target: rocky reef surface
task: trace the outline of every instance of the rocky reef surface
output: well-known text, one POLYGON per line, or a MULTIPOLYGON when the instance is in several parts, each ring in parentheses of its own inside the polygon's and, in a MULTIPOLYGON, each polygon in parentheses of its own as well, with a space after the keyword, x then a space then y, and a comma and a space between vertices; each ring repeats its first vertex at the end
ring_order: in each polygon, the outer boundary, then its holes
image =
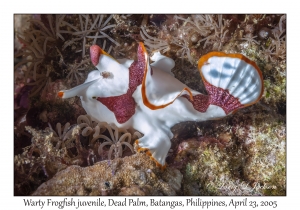
POLYGON ((286 16, 282 14, 252 15, 74 15, 15 15, 15 65, 14 96, 15 100, 14 115, 14 195, 286 195, 286 16), (86 116, 78 98, 63 100, 56 97, 59 90, 73 87, 83 82, 90 71, 95 69, 89 58, 89 47, 93 44, 97 44, 116 58, 135 59, 137 44, 143 41, 150 55, 155 49, 175 60, 175 67, 172 71, 177 78, 191 88, 203 93, 206 93, 197 68, 197 60, 203 55, 212 51, 222 51, 228 53, 242 53, 257 63, 264 77, 264 91, 262 99, 257 103, 221 120, 202 122, 184 122, 173 127, 174 136, 171 149, 167 158, 167 168, 163 171, 156 167, 154 162, 145 154, 135 152, 133 143, 141 134, 136 131, 119 129, 112 125, 95 122, 91 116, 86 116))
POLYGON ((162 172, 146 154, 138 153, 131 156, 126 157, 109 161, 102 161, 97 163, 90 167, 70 166, 66 169, 59 172, 51 179, 40 186, 32 195, 113 195, 175 195, 180 191, 181 187, 182 175, 179 170, 173 168, 169 168, 162 172))

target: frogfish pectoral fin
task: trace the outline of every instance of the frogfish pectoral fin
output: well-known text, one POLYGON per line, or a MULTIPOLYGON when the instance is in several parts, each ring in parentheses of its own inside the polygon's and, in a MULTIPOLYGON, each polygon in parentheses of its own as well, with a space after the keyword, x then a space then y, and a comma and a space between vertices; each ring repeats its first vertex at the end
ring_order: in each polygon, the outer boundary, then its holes
POLYGON ((137 146, 137 151, 142 152, 146 152, 147 155, 155 162, 158 167, 162 169, 166 168, 166 163, 165 161, 168 154, 168 152, 171 146, 171 142, 169 137, 163 132, 159 129, 156 130, 156 135, 146 135, 135 141, 135 143, 137 146))

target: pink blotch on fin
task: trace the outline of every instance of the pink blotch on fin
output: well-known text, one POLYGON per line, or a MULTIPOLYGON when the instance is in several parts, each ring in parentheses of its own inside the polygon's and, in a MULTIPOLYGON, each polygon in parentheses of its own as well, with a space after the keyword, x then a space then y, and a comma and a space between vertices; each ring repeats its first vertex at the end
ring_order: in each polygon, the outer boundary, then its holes
POLYGON ((99 58, 101 53, 101 49, 98 45, 94 45, 90 47, 90 57, 92 62, 94 66, 98 66, 97 65, 99 61, 99 58))
POLYGON ((228 114, 238 109, 243 107, 243 106, 238 99, 231 95, 228 90, 225 90, 219 87, 214 86, 209 83, 205 81, 204 80, 204 84, 209 95, 209 103, 220 107, 224 110, 226 114, 228 114))
POLYGON ((120 96, 116 96, 103 98, 98 97, 97 100, 101 102, 103 104, 111 111, 115 114, 116 120, 117 118, 118 123, 124 123, 127 121, 134 115, 135 111, 135 106, 136 104, 131 94, 130 94, 128 90, 127 93, 120 96))
POLYGON ((219 87, 214 86, 209 83, 205 81, 204 82, 207 91, 209 95, 198 94, 198 95, 193 96, 194 100, 192 101, 189 96, 185 94, 181 97, 185 97, 190 102, 191 102, 195 110, 196 110, 203 113, 206 112, 207 109, 210 104, 215 105, 216 105, 222 108, 226 114, 228 114, 238 109, 243 107, 243 105, 239 102, 238 98, 236 98, 230 94, 228 90, 225 90, 219 87))
POLYGON ((145 58, 145 54, 143 50, 141 45, 139 45, 137 53, 137 56, 138 60, 133 62, 130 67, 129 70, 129 90, 130 90, 132 94, 136 89, 138 85, 142 84, 142 82, 146 67, 147 63, 146 59, 145 58))
POLYGON ((191 102, 195 110, 196 110, 203 113, 206 112, 207 109, 210 104, 209 100, 209 96, 201 94, 200 94, 193 96, 193 101, 191 100, 189 95, 186 94, 181 96, 184 97, 190 102, 191 102))
POLYGON ((144 53, 140 45, 139 44, 138 51, 138 61, 134 61, 129 68, 129 88, 127 91, 127 93, 119 96, 108 97, 104 98, 98 97, 97 100, 104 104, 108 109, 114 113, 118 123, 124 123, 127 121, 134 115, 136 103, 132 95, 136 89, 138 85, 142 84, 142 82, 146 65, 147 65, 144 53))

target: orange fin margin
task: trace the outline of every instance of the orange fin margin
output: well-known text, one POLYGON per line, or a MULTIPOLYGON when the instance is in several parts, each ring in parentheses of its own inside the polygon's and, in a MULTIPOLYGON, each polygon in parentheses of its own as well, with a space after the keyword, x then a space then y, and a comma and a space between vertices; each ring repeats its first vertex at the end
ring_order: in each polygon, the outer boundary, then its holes
POLYGON ((139 147, 138 143, 138 139, 137 139, 134 144, 136 144, 137 151, 140 152, 145 152, 145 154, 149 156, 151 160, 153 160, 155 162, 156 166, 160 168, 161 170, 165 170, 165 169, 167 165, 165 164, 166 165, 161 165, 152 155, 152 154, 148 148, 143 148, 139 147))
POLYGON ((146 57, 147 62, 145 67, 143 81, 142 80, 142 85, 141 89, 143 102, 145 106, 146 106, 152 110, 155 110, 164 108, 170 105, 185 91, 187 91, 190 97, 190 101, 191 99, 193 102, 193 97, 192 93, 189 88, 185 88, 170 102, 165 104, 159 105, 155 105, 150 102, 147 97, 146 92, 146 79, 148 71, 148 65, 147 67, 148 59, 148 55, 143 43, 139 42, 141 43, 139 43, 142 48, 144 53, 146 57))

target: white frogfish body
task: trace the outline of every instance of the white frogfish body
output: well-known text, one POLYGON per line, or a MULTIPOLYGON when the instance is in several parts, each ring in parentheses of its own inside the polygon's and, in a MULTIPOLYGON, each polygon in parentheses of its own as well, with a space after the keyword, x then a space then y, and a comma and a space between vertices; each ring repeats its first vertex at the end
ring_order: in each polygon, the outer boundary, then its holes
POLYGON ((90 48, 91 59, 97 70, 90 72, 85 83, 69 90, 60 91, 58 95, 62 98, 80 96, 83 107, 89 115, 102 122, 112 123, 121 128, 134 128, 145 135, 136 141, 140 150, 146 150, 159 167, 165 167, 165 160, 171 145, 172 132, 171 127, 180 122, 187 121, 204 121, 223 117, 232 113, 241 108, 254 104, 261 98, 263 91, 263 84, 262 73, 254 62, 240 54, 227 54, 219 52, 212 52, 205 55, 198 60, 198 68, 208 94, 204 95, 188 87, 175 78, 171 70, 175 64, 173 60, 156 52, 150 59, 155 62, 150 64, 148 56, 143 44, 139 43, 137 61, 123 59, 117 61, 99 47, 95 45, 90 48))

